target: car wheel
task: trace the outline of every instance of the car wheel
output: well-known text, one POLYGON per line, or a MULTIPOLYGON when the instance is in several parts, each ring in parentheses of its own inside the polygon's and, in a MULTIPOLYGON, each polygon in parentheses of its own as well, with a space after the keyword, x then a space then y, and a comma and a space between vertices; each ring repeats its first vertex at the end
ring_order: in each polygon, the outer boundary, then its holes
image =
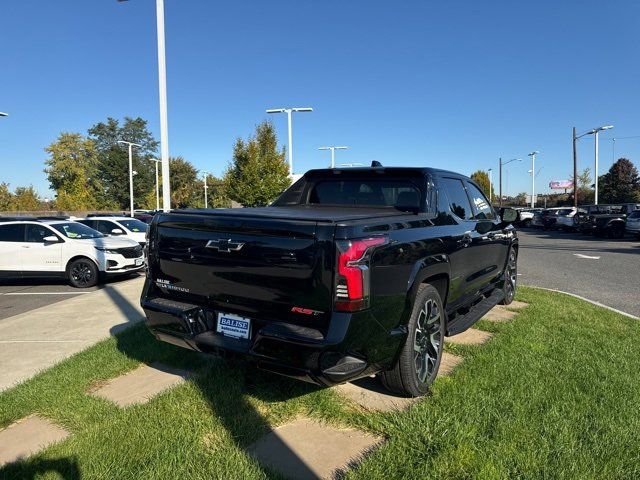
POLYGON ((442 357, 445 329, 444 311, 441 298, 436 288, 428 284, 424 284, 419 287, 413 306, 412 313, 408 325, 408 335, 397 362, 393 369, 381 373, 380 377, 385 388, 396 393, 411 397, 417 397, 425 394, 436 377, 442 357))
POLYGON ((531 220, 529 219, 527 219, 523 221, 522 226, 524 228, 530 228, 531 226, 531 220))
POLYGON ((81 258, 70 263, 68 267, 68 278, 71 285, 77 288, 88 288, 96 285, 98 281, 98 269, 94 262, 88 259, 81 258))
POLYGON ((500 303, 503 305, 508 305, 512 303, 515 297, 517 285, 517 251, 512 248, 509 253, 509 256, 505 270, 503 288, 504 298, 500 303))

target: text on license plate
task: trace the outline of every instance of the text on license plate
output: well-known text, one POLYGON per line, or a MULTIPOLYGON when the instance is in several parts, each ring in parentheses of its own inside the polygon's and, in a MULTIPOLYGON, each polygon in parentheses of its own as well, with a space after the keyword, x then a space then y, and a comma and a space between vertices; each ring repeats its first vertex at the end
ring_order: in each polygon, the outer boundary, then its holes
POLYGON ((250 319, 232 314, 219 312, 218 315, 216 331, 224 335, 236 338, 248 339, 250 335, 250 319))

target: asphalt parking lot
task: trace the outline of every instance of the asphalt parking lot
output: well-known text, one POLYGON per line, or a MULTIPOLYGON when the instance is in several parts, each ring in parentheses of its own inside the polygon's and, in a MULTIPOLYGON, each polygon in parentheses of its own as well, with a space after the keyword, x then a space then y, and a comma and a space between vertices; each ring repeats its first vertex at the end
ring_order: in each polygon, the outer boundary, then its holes
MULTIPOLYGON (((72 288, 65 280, 45 280, 28 279, 23 280, 0 280, 0 320, 38 308, 49 305, 103 288, 105 283, 92 288, 82 289, 72 288)), ((109 279, 105 285, 112 285, 138 278, 138 275, 109 279)))
POLYGON ((639 286, 640 282, 640 240, 629 236, 619 240, 612 240, 568 232, 522 229, 518 231, 521 246, 518 265, 519 281, 525 285, 544 287, 572 293, 636 316, 640 316, 639 286))

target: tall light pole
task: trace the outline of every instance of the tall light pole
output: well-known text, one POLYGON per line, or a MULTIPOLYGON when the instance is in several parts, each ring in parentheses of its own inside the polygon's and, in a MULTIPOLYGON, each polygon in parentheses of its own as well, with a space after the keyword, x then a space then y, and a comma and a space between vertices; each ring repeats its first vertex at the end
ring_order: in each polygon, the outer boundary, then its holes
POLYGON ((158 168, 158 164, 161 163, 161 160, 155 159, 149 159, 154 162, 155 166, 155 183, 156 205, 156 211, 160 211, 159 194, 159 181, 158 168))
POLYGON ((208 203, 207 188, 208 190, 207 179, 208 174, 207 172, 203 172, 204 174, 204 208, 207 209, 208 207, 208 203))
MULTIPOLYGON (((157 35, 158 65, 159 91, 160 120, 161 134, 161 155, 162 167, 163 189, 163 209, 166 213, 170 210, 171 206, 169 157, 168 132, 167 95, 166 68, 165 38, 164 17, 164 0, 156 0, 157 35)), ((117 0, 121 3, 129 0, 117 0)))
POLYGON ((129 167, 129 180, 130 202, 130 216, 133 217, 134 215, 134 208, 133 187, 133 177, 132 154, 132 147, 134 146, 141 147, 141 145, 134 143, 126 141, 118 141, 117 144, 123 144, 128 145, 129 167))
POLYGON ((349 148, 348 146, 322 146, 324 147, 319 147, 318 150, 330 150, 331 152, 331 168, 335 168, 335 150, 345 150, 349 148))
POLYGON ((292 112, 311 112, 314 110, 310 107, 286 107, 288 108, 283 108, 269 109, 265 112, 270 114, 277 113, 286 113, 288 121, 288 151, 290 174, 293 175, 293 147, 292 124, 292 112))
POLYGON ((489 187, 490 205, 492 202, 492 168, 490 168, 488 169, 489 175, 489 187))
POLYGON ((502 158, 499 158, 499 206, 502 206, 502 168, 505 164, 506 165, 515 161, 522 161, 522 159, 518 158, 516 158, 506 161, 503 162, 502 158))
POLYGON ((531 208, 535 208, 535 175, 536 177, 535 170, 535 159, 536 155, 540 153, 539 151, 534 151, 528 154, 528 156, 530 156, 532 160, 532 168, 531 172, 532 178, 532 185, 531 204, 531 208))
POLYGON ((588 131, 578 136, 574 136, 574 141, 586 135, 594 135, 594 164, 595 172, 594 170, 595 181, 594 185, 595 189, 594 200, 594 204, 598 206, 598 178, 599 156, 599 132, 613 128, 613 125, 608 125, 604 126, 601 126, 588 131))

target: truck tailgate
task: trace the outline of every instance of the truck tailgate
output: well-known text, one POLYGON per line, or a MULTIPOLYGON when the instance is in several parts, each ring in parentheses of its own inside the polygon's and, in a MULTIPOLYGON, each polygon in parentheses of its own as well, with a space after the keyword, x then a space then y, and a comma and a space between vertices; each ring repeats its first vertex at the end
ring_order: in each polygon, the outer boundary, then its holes
POLYGON ((158 217, 156 224, 154 256, 150 259, 150 275, 164 297, 193 302, 227 313, 234 313, 264 320, 282 321, 323 329, 331 312, 334 256, 332 248, 333 225, 320 225, 314 221, 208 214, 172 214, 158 217))

